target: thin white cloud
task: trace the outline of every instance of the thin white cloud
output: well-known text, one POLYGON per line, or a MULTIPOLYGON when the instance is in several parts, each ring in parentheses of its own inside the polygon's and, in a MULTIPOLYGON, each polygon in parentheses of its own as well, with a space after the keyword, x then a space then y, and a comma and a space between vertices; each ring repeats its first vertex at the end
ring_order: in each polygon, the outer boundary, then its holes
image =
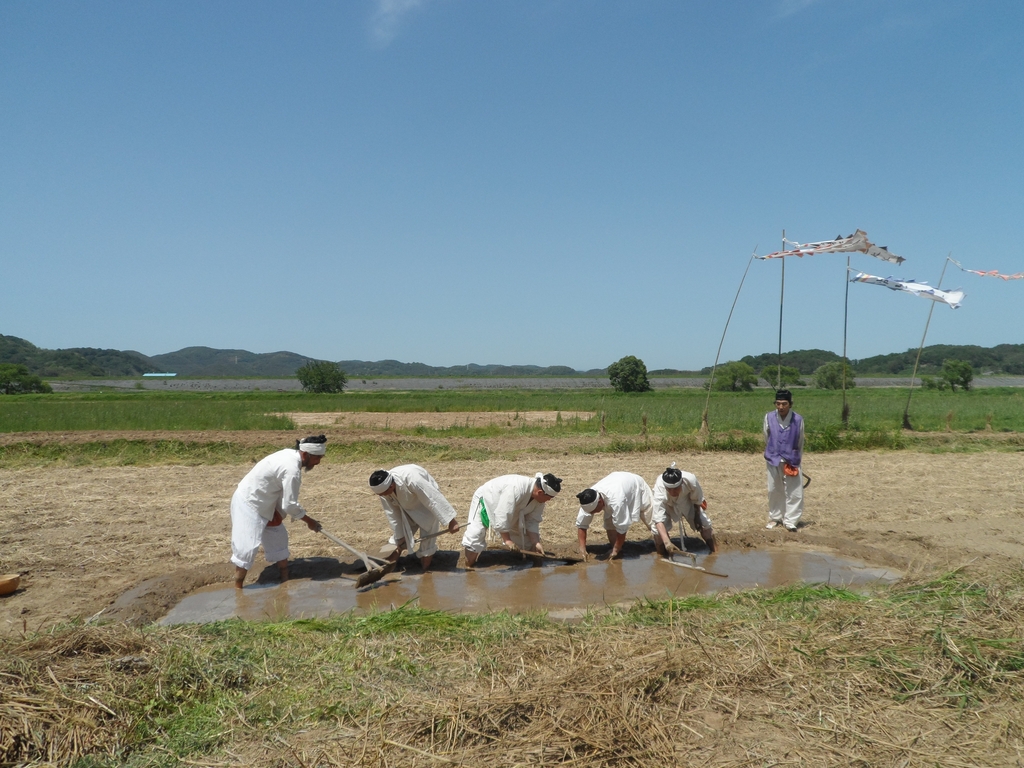
POLYGON ((370 26, 370 30, 373 41, 379 46, 384 47, 390 44, 396 36, 401 25, 408 15, 425 4, 426 0, 375 0, 375 9, 370 26))

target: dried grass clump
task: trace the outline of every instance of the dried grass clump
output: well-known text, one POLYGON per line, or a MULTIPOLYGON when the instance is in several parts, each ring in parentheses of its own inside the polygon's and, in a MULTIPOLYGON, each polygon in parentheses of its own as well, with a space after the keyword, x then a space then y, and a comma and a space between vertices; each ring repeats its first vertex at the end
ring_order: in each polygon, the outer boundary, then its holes
POLYGON ((518 765, 567 764, 626 766, 677 765, 755 766, 788 762, 807 765, 1008 765, 1024 753, 1024 641, 1024 606, 1020 598, 992 594, 923 596, 930 604, 922 613, 912 590, 896 601, 855 600, 843 595, 803 605, 785 601, 773 605, 741 597, 745 609, 730 617, 721 611, 690 611, 670 617, 671 603, 640 606, 627 619, 659 622, 530 633, 477 654, 465 647, 452 662, 429 656, 418 660, 424 666, 445 666, 447 684, 425 675, 396 684, 364 677, 353 687, 373 700, 365 719, 342 719, 343 733, 325 744, 326 730, 316 729, 288 746, 299 761, 331 765, 518 765))
POLYGON ((88 754, 117 754, 124 746, 123 737, 133 724, 134 716, 119 713, 108 704, 123 697, 133 683, 125 679, 150 668, 149 658, 154 655, 154 645, 143 635, 120 626, 102 627, 84 626, 5 644, 0 663, 0 764, 45 763, 68 765, 77 757, 88 754))
POLYGON ((232 766, 436 766, 441 765, 758 766, 779 764, 941 766, 1014 765, 1024 756, 1024 594, 1018 582, 1007 588, 983 588, 952 577, 868 596, 822 586, 640 603, 628 612, 589 617, 579 625, 559 625, 531 616, 469 617, 405 608, 377 615, 263 625, 232 621, 203 628, 156 629, 145 635, 122 626, 74 628, 1 646, 0 763, 45 762, 66 765, 83 755, 105 756, 111 766, 123 758, 232 766))

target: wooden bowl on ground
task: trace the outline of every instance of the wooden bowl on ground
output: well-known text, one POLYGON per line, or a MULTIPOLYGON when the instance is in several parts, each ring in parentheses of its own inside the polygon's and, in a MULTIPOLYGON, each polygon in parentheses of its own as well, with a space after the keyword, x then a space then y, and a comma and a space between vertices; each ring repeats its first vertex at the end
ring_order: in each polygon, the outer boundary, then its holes
POLYGON ((17 590, 20 584, 20 574, 6 574, 1 576, 0 577, 0 596, 10 594, 17 590))

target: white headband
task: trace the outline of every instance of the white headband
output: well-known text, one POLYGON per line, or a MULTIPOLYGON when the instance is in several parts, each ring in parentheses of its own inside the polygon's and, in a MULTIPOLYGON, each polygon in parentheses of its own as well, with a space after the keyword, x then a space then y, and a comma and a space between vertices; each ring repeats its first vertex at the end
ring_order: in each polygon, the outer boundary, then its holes
POLYGON ((554 497, 558 494, 558 491, 553 488, 545 482, 542 473, 537 473, 535 477, 541 488, 544 493, 549 496, 554 497))
POLYGON ((299 442, 299 450, 310 455, 320 456, 324 456, 326 452, 326 443, 299 442))
POLYGON ((596 509, 602 498, 599 492, 594 501, 588 504, 581 504, 581 508, 584 512, 588 514, 592 514, 596 509))
MULTIPOLYGON (((673 483, 668 482, 664 477, 664 473, 663 472, 662 480, 666 488, 676 488, 682 485, 683 480, 681 474, 678 481, 673 483)), ((676 462, 672 462, 670 466, 666 471, 667 472, 672 469, 676 469, 676 462)))
POLYGON ((393 481, 392 473, 386 471, 386 475, 380 483, 376 485, 371 484, 370 487, 373 492, 381 496, 391 485, 393 481))

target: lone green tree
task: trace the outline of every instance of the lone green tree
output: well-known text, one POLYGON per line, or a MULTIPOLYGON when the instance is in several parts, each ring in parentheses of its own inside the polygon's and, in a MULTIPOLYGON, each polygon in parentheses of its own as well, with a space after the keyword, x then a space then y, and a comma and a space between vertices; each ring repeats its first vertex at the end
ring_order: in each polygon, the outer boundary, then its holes
POLYGON ((634 356, 626 356, 608 367, 608 373, 611 384, 617 392, 646 392, 652 390, 647 375, 647 368, 643 361, 634 356))
POLYGON ((52 388, 38 376, 31 374, 27 366, 23 364, 0 364, 0 394, 47 393, 52 393, 52 388))
POLYGON ((336 363, 325 361, 310 361, 295 371, 304 391, 317 394, 332 393, 342 393, 347 382, 347 376, 336 363))
POLYGON ((970 363, 963 360, 947 359, 944 360, 941 372, 941 376, 949 385, 951 390, 954 391, 959 387, 966 391, 970 390, 973 377, 973 369, 970 363))
POLYGON ((712 391, 752 391, 758 380, 758 375, 750 365, 741 361, 733 361, 726 363, 717 369, 713 382, 709 379, 704 388, 710 387, 712 391))
MULTIPOLYGON (((842 361, 833 361, 818 367, 813 374, 814 385, 818 388, 835 390, 843 388, 844 365, 842 361)), ((853 389, 855 385, 852 369, 848 362, 845 367, 846 389, 853 389)))
POLYGON ((804 382, 801 378, 801 373, 797 368, 789 366, 781 366, 781 375, 779 365, 770 365, 763 368, 759 377, 772 387, 785 388, 792 385, 804 386, 804 382))

